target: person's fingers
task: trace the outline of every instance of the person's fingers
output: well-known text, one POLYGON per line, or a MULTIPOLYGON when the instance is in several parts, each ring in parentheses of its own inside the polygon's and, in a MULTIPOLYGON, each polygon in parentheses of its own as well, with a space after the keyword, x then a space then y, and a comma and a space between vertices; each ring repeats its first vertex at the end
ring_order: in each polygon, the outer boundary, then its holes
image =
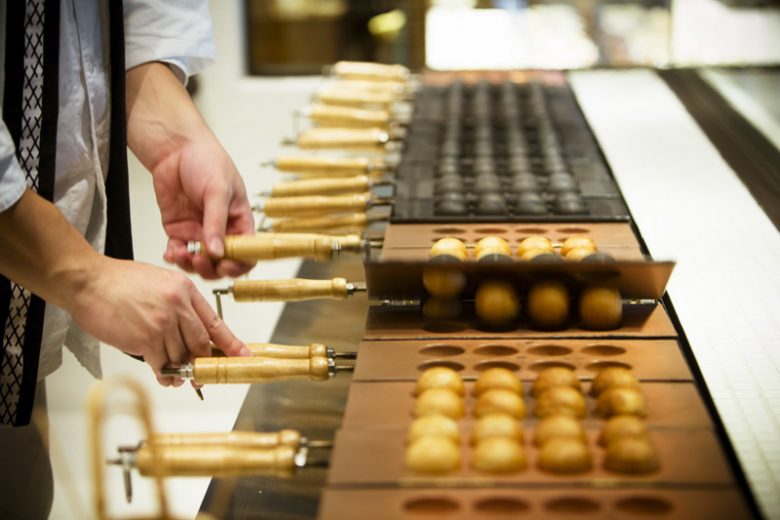
POLYGON ((166 349, 162 342, 152 348, 148 349, 143 356, 145 361, 151 368, 154 372, 159 383, 164 386, 169 386, 173 384, 174 378, 169 376, 162 376, 162 368, 166 367, 169 362, 166 349))
POLYGON ((249 265, 231 260, 220 260, 216 266, 216 272, 223 277, 230 277, 235 278, 247 273, 255 266, 249 265))
POLYGON ((193 307, 198 316, 205 327, 209 336, 217 348, 221 350, 228 356, 250 356, 251 353, 245 343, 240 340, 231 332, 223 321, 216 314, 205 299, 195 290, 193 290, 192 301, 193 307))
POLYGON ((173 386, 176 378, 169 376, 163 376, 159 374, 155 374, 158 382, 161 386, 173 386))
POLYGON ((180 323, 179 327, 190 359, 194 357, 207 357, 211 355, 211 343, 206 329, 190 303, 188 303, 185 309, 180 315, 180 323))
POLYGON ((228 186, 221 184, 215 184, 208 187, 204 193, 203 226, 203 240, 208 251, 211 256, 217 258, 222 258, 224 255, 224 240, 228 218, 228 213, 230 202, 230 191, 228 186))
POLYGON ((169 263, 178 265, 182 269, 188 272, 194 272, 195 270, 193 266, 193 254, 188 252, 186 247, 186 243, 180 239, 170 238, 165 252, 163 256, 164 260, 169 263))
POLYGON ((193 271, 198 274, 202 278, 208 280, 220 279, 222 276, 217 273, 216 269, 216 265, 213 260, 205 255, 200 254, 192 256, 192 261, 193 271))

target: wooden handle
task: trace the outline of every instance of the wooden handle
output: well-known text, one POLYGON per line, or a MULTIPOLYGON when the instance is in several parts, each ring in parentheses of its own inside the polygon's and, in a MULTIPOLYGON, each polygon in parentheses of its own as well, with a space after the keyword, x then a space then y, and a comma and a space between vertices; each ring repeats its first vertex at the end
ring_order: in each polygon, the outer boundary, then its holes
POLYGON ((335 89, 328 88, 320 90, 314 95, 319 103, 337 108, 352 108, 379 107, 381 111, 386 111, 389 106, 397 100, 393 94, 380 92, 371 92, 363 90, 335 89))
POLYGON ((376 81, 387 81, 404 82, 408 80, 410 75, 410 70, 402 65, 381 64, 368 62, 346 61, 339 61, 334 64, 331 69, 332 74, 345 79, 354 79, 376 81))
POLYGON ((301 132, 297 140, 297 145, 303 149, 331 149, 335 148, 348 149, 356 149, 378 151, 382 151, 389 140, 389 134, 384 130, 375 128, 361 129, 337 128, 312 128, 301 132))
POLYGON ((326 157, 314 155, 308 156, 298 156, 279 156, 273 161, 276 168, 281 171, 296 173, 303 175, 326 173, 332 175, 347 176, 374 171, 383 171, 387 169, 384 161, 362 157, 326 157))
POLYGON ((270 229, 275 232, 294 232, 298 231, 315 232, 332 232, 338 230, 345 232, 350 232, 361 231, 369 224, 369 219, 367 213, 355 213, 350 215, 329 216, 298 218, 292 218, 276 220, 271 223, 270 229))
POLYGON ((390 115, 388 111, 384 110, 368 110, 341 106, 318 104, 310 105, 307 112, 310 119, 318 126, 324 127, 379 128, 388 129, 390 122, 390 115))
POLYGON ((330 195, 352 193, 360 193, 365 192, 370 189, 372 183, 368 176, 363 175, 340 178, 322 178, 306 179, 281 183, 272 187, 271 194, 272 197, 295 197, 317 195, 330 195))
POLYGON ((296 359, 310 359, 316 357, 327 357, 327 347, 322 344, 314 343, 310 345, 287 345, 268 343, 254 343, 247 345, 253 356, 262 357, 296 359))
POLYGON ((300 377, 308 377, 314 380, 326 380, 329 376, 328 360, 324 357, 316 357, 308 359, 289 359, 258 357, 207 357, 195 359, 193 365, 193 380, 199 384, 232 384, 266 382, 272 380, 300 377))
POLYGON ((156 448, 153 453, 151 446, 143 446, 136 452, 136 466, 141 474, 147 476, 203 476, 226 477, 257 475, 287 476, 293 473, 295 466, 296 447, 282 446, 270 449, 254 449, 208 446, 168 446, 156 448))
POLYGON ((368 207, 371 200, 371 194, 367 193, 330 196, 277 197, 268 199, 264 202, 263 213, 269 217, 309 216, 349 212, 364 212, 368 207))
POLYGON ((260 233, 254 236, 234 235, 225 237, 225 257, 241 262, 252 262, 260 260, 269 260, 282 258, 301 257, 317 260, 330 260, 338 248, 339 242, 338 238, 333 236, 305 233, 298 234, 292 233, 260 233))
POLYGON ((234 282, 232 291, 235 300, 240 302, 253 301, 298 301, 314 299, 343 299, 348 296, 347 287, 347 280, 343 278, 337 278, 325 280, 296 279, 255 280, 238 280, 234 282))
POLYGON ((401 98, 408 94, 407 90, 407 86, 401 83, 393 81, 379 81, 357 80, 335 79, 326 83, 323 87, 324 89, 361 91, 390 94, 398 98, 401 98))
POLYGON ((285 429, 275 432, 252 432, 240 431, 218 432, 180 433, 153 433, 146 441, 157 446, 219 446, 235 448, 260 449, 269 449, 281 446, 287 446, 297 449, 301 442, 301 434, 296 430, 285 429))

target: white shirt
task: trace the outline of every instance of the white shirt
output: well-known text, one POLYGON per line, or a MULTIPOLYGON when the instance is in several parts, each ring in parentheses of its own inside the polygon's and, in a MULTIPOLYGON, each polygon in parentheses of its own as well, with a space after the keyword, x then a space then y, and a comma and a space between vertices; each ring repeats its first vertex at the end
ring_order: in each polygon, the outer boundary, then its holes
MULTIPOLYGON (((109 87, 107 0, 60 0, 59 109, 55 177, 54 204, 97 251, 104 251, 106 226, 106 200, 104 184, 108 162, 111 105, 109 87)), ((182 81, 201 70, 213 60, 215 53, 207 0, 124 0, 126 69, 152 61, 167 62, 182 81)), ((66 345, 89 371, 98 378, 101 374, 98 342, 78 328, 67 313, 54 305, 47 303, 38 378, 43 379, 62 363, 62 344, 66 345)), ((0 213, 17 203, 26 188, 25 174, 16 160, 13 142, 4 123, 0 119, 0 213)), ((4 68, 5 51, 0 47, 0 70, 4 68)))

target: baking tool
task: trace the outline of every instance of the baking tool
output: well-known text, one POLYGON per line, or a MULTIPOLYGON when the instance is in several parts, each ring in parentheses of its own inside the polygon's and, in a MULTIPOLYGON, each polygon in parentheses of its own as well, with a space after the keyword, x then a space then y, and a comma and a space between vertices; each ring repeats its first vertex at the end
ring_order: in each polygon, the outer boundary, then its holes
POLYGON ((354 80, 390 82, 404 83, 410 80, 412 76, 410 69, 401 65, 393 64, 383 64, 370 62, 350 61, 339 61, 324 68, 324 74, 335 76, 347 80, 354 80))
POLYGON ((263 218, 260 223, 258 231, 284 232, 311 232, 333 234, 352 233, 363 233, 367 227, 373 223, 382 222, 389 220, 388 215, 361 213, 353 213, 351 214, 315 216, 311 217, 288 218, 269 220, 263 218))
POLYGON ((287 138, 282 141, 282 145, 293 145, 305 150, 330 149, 339 149, 378 153, 397 150, 400 146, 399 140, 404 138, 400 129, 392 133, 385 129, 373 127, 369 128, 351 128, 329 127, 327 128, 311 128, 303 130, 293 138, 287 138))
POLYGON ((324 178, 304 179, 285 182, 274 185, 269 192, 261 193, 262 196, 275 198, 280 197, 290 197, 326 195, 359 194, 369 192, 373 187, 391 185, 395 183, 388 179, 378 179, 364 175, 356 175, 342 178, 324 178))
POLYGON ((339 177, 352 176, 360 174, 371 174, 384 173, 396 166, 382 158, 326 156, 322 155, 281 155, 271 160, 261 163, 261 166, 271 166, 283 172, 292 173, 307 177, 339 177))
POLYGON ((392 198, 373 196, 370 191, 358 194, 293 196, 265 198, 252 209, 262 212, 266 217, 307 217, 343 213, 364 213, 374 207, 393 205, 392 198))

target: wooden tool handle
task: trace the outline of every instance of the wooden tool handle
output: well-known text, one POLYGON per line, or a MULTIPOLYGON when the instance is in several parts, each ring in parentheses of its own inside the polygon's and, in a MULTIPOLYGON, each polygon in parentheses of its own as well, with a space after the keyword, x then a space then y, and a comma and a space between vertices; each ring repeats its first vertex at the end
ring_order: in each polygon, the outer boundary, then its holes
POLYGON ((136 452, 136 466, 141 474, 147 476, 203 476, 226 477, 257 475, 287 476, 294 472, 296 449, 289 446, 281 446, 270 449, 253 449, 210 446, 168 446, 156 448, 153 452, 150 446, 143 446, 136 452))
POLYGON ((297 279, 253 280, 235 280, 232 291, 235 300, 240 302, 253 301, 298 301, 314 299, 345 299, 348 295, 346 278, 338 278, 321 280, 297 279))
POLYGON ((287 345, 268 343, 253 343, 247 345, 253 356, 275 358, 298 359, 308 359, 316 357, 327 357, 328 349, 326 345, 315 343, 308 345, 287 345))
POLYGON ((301 257, 319 260, 329 260, 338 248, 339 242, 337 237, 316 234, 274 233, 261 233, 253 236, 233 235, 225 237, 225 257, 242 262, 252 262, 260 260, 269 260, 282 258, 301 257))
POLYGON ((193 380, 199 384, 221 384, 254 383, 286 378, 308 377, 314 380, 326 380, 329 376, 328 360, 324 357, 316 357, 308 359, 283 359, 260 357, 206 357, 195 359, 193 365, 193 380))
MULTIPOLYGON (((316 103, 309 107, 307 112, 309 117, 316 125, 326 127, 331 126, 357 128, 380 128, 387 129, 390 123, 390 113, 386 110, 369 110, 340 106, 316 103)), ((372 93, 364 93, 364 95, 368 95, 372 93)))
POLYGON ((330 196, 277 197, 268 199, 264 202, 263 213, 269 217, 308 216, 347 212, 365 212, 371 200, 371 193, 363 193, 361 194, 354 194, 330 196))
POLYGON ((297 140, 297 145, 303 149, 331 149, 336 148, 381 151, 389 140, 389 135, 385 130, 373 128, 363 129, 335 128, 312 128, 301 132, 297 140))
POLYGON ((275 232, 294 232, 298 231, 315 232, 324 232, 337 230, 341 230, 345 232, 352 231, 361 231, 369 224, 369 219, 367 213, 355 213, 348 215, 326 216, 316 217, 292 218, 276 220, 271 223, 270 229, 275 232))
POLYGON ((147 439, 147 443, 157 446, 219 446, 235 448, 262 449, 269 449, 281 446, 287 446, 297 449, 300 445, 302 435, 296 430, 284 429, 276 432, 254 432, 240 431, 218 432, 180 433, 154 433, 147 439))
POLYGON ((279 156, 274 160, 274 164, 277 169, 281 171, 304 174, 313 172, 322 173, 349 175, 353 175, 378 170, 384 170, 386 165, 380 160, 375 160, 363 157, 326 157, 314 155, 308 156, 298 155, 300 156, 279 156))
POLYGON ((364 175, 355 176, 340 178, 323 178, 305 179, 277 184, 271 188, 271 197, 295 197, 317 195, 330 195, 350 193, 360 193, 365 192, 371 188, 371 181, 368 176, 364 175))
POLYGON ((381 64, 377 63, 352 61, 339 61, 332 66, 331 71, 334 75, 347 79, 354 79, 404 82, 410 77, 410 70, 402 65, 381 64))
POLYGON ((393 94, 385 92, 373 92, 362 90, 336 89, 329 88, 322 89, 315 94, 316 99, 321 103, 336 108, 347 108, 382 107, 381 111, 385 111, 388 106, 395 102, 396 98, 393 94))

